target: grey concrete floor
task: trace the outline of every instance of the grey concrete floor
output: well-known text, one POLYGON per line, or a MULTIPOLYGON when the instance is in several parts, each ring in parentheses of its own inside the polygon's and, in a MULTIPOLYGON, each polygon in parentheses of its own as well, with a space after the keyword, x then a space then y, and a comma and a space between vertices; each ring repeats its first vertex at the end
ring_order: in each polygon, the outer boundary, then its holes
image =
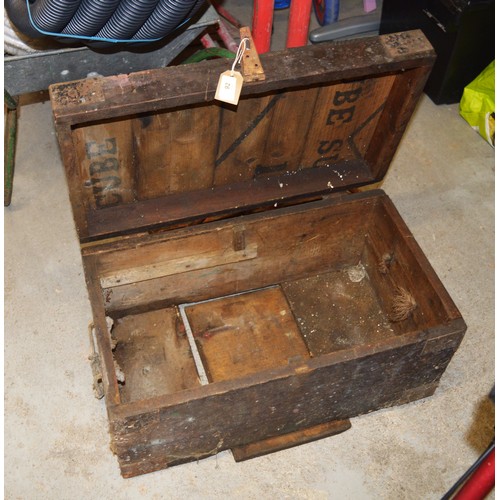
POLYGON ((485 448, 493 436, 493 410, 487 396, 494 382, 494 150, 459 117, 457 105, 437 106, 423 96, 382 187, 389 194, 467 321, 469 331, 449 366, 434 397, 352 419, 352 429, 341 435, 237 464, 228 451, 205 460, 127 480, 121 479, 117 462, 110 450, 104 402, 93 399, 87 331, 91 316, 68 195, 53 127, 50 106, 47 102, 22 106, 12 204, 4 211, 5 251, 5 408, 4 437, 5 497, 9 499, 222 499, 439 499, 485 448))

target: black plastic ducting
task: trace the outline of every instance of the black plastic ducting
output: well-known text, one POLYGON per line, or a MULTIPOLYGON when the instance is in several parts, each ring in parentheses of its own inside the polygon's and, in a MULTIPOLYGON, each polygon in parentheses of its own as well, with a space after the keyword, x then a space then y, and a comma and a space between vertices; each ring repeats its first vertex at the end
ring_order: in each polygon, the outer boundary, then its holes
MULTIPOLYGON (((147 40, 165 37, 194 15, 205 2, 205 0, 32 0, 30 4, 30 11, 34 24, 41 30, 51 33, 77 36, 94 37, 115 40, 147 40)), ((31 38, 39 38, 45 36, 32 26, 29 18, 26 0, 5 0, 5 8, 12 23, 21 32, 31 38)), ((92 44, 83 39, 83 43, 92 44)))

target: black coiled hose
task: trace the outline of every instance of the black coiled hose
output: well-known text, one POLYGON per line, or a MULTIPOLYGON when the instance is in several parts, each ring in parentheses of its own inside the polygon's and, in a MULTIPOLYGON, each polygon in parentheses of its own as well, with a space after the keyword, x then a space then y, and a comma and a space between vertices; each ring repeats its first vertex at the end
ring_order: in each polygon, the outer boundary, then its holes
POLYGON ((61 32, 64 34, 90 36, 94 36, 106 23, 108 19, 112 16, 119 4, 121 0, 81 0, 78 9, 70 21, 61 32))
MULTIPOLYGON (((36 0, 30 2, 30 10, 33 21, 38 28, 45 31, 58 33, 62 31, 67 24, 71 19, 78 8, 81 0, 36 0)), ((29 37, 36 38, 43 36, 30 22, 26 0, 5 0, 5 7, 8 15, 12 23, 17 29, 29 37)))
POLYGON ((161 38, 169 34, 177 25, 174 20, 181 18, 190 18, 201 6, 205 0, 196 0, 193 2, 186 2, 182 0, 159 0, 154 10, 147 20, 138 31, 134 34, 133 39, 150 39, 161 38))
POLYGON ((155 8, 159 0, 121 0, 120 4, 105 26, 98 32, 97 36, 102 38, 123 39, 130 39, 140 28, 148 18, 155 8))
MULTIPOLYGON (((206 0, 30 0, 30 10, 33 22, 39 29, 52 34, 61 34, 71 37, 97 37, 111 42, 131 40, 151 40, 165 37, 196 13, 206 0)), ((5 0, 5 6, 10 20, 21 32, 32 38, 44 36, 30 22, 26 0, 5 0)))

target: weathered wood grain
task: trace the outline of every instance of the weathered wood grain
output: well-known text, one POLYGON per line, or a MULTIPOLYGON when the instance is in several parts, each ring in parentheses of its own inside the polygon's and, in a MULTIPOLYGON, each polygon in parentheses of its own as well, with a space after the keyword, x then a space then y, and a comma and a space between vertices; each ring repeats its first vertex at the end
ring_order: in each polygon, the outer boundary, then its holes
POLYGON ((342 433, 351 428, 351 422, 348 420, 340 420, 314 426, 300 431, 296 431, 285 435, 277 436, 231 449, 235 461, 238 462, 261 456, 295 446, 342 433))
POLYGON ((166 276, 182 274, 188 272, 199 269, 209 269, 230 263, 234 263, 255 258, 257 255, 257 245, 253 244, 240 251, 220 253, 220 251, 206 252, 186 256, 176 259, 169 259, 159 263, 142 265, 135 265, 131 262, 128 269, 103 275, 100 280, 102 288, 108 288, 136 283, 166 276))
POLYGON ((308 132, 320 119, 315 106, 318 94, 318 88, 313 87, 280 94, 282 98, 277 102, 273 112, 266 141, 262 149, 260 164, 257 168, 256 175, 272 175, 278 173, 293 172, 303 167, 301 157, 308 138, 308 132))
POLYGON ((153 235, 149 241, 146 237, 136 246, 132 240, 121 251, 115 244, 109 244, 107 252, 102 245, 96 257, 100 269, 111 275, 124 267, 144 266, 151 256, 153 262, 160 258, 165 261, 180 258, 179 252, 194 255, 194 249, 198 249, 199 256, 203 258, 203 252, 219 250, 222 256, 234 254, 234 233, 244 230, 246 246, 257 249, 255 257, 234 262, 222 262, 219 266, 202 268, 170 274, 150 280, 106 288, 104 292, 107 310, 116 312, 145 306, 154 303, 172 304, 203 300, 271 285, 292 279, 297 279, 316 273, 339 268, 349 264, 357 264, 361 255, 364 239, 363 227, 369 220, 369 215, 377 201, 370 195, 364 195, 355 203, 357 196, 344 204, 331 200, 312 202, 306 206, 285 208, 278 212, 256 214, 240 220, 227 220, 163 234, 163 242, 153 235))
POLYGON ((135 200, 135 173, 134 156, 132 148, 132 133, 131 122, 127 120, 118 120, 95 124, 82 128, 76 127, 73 132, 73 140, 76 156, 76 161, 79 168, 78 176, 84 188, 83 192, 87 200, 86 206, 94 210, 109 206, 121 205, 135 200))
POLYGON ((188 306, 185 310, 210 382, 214 382, 236 378, 281 366, 299 362, 303 358, 309 358, 309 352, 297 327, 295 320, 284 295, 278 286, 265 289, 188 306))
POLYGON ((88 211, 86 221, 90 235, 85 241, 141 231, 162 228, 181 223, 186 223, 209 216, 228 216, 233 214, 244 213, 254 209, 270 208, 279 203, 292 201, 335 192, 368 182, 370 175, 366 165, 361 161, 343 163, 329 167, 309 169, 269 176, 260 176, 253 180, 225 185, 210 189, 170 194, 164 197, 98 210, 88 211))
POLYGON ((349 423, 331 424, 365 413, 431 395, 467 329, 461 315, 388 197, 382 192, 349 194, 344 191, 383 179, 416 104, 434 60, 433 50, 419 31, 310 46, 262 56, 266 80, 245 84, 237 109, 212 101, 220 72, 228 68, 225 60, 53 85, 50 89, 59 141, 80 242, 101 361, 112 445, 125 478, 234 449, 237 457, 246 458, 302 442, 348 427, 349 423), (395 291, 404 288, 417 304, 410 314, 397 320, 391 313, 395 291), (193 357, 202 358, 210 379, 200 385, 193 357), (177 312, 187 313, 194 339, 188 342, 177 312), (115 321, 113 340, 106 325, 106 314, 115 321), (118 385, 116 361, 126 376, 118 385), (361 265, 366 273, 360 278, 350 273, 361 265))
POLYGON ((213 186, 221 186, 246 181, 253 179, 267 138, 270 132, 269 127, 273 109, 281 98, 280 94, 271 96, 246 98, 240 100, 237 109, 227 106, 222 106, 220 111, 221 115, 219 124, 217 157, 213 165, 213 186))
POLYGON ((115 320, 113 331, 113 336, 117 343, 114 353, 115 358, 120 368, 124 372, 125 382, 120 385, 120 396, 123 403, 139 400, 161 395, 174 393, 199 386, 200 384, 188 341, 179 320, 176 308, 169 308, 136 315, 132 315, 115 320))
POLYGON ((363 159, 396 78, 395 74, 380 77, 321 87, 314 108, 313 119, 307 129, 307 137, 300 152, 301 156, 300 164, 305 167, 329 166, 353 159, 359 160, 363 159))
MULTIPOLYGON (((219 76, 227 67, 227 60, 214 60, 191 65, 150 70, 112 77, 91 79, 49 86, 56 122, 82 123, 107 118, 147 112, 204 102, 213 101, 219 76)), ((415 30, 386 37, 372 37, 332 43, 326 43, 264 54, 260 58, 266 74, 266 81, 249 83, 243 86, 242 96, 259 94, 290 88, 318 85, 335 81, 355 79, 369 74, 375 76, 422 66, 431 66, 434 59, 433 49, 419 30, 415 30), (403 50, 393 50, 398 44, 403 50)))
MULTIPOLYGON (((242 379, 211 384, 200 389, 150 401, 156 410, 148 410, 144 404, 133 404, 110 408, 112 447, 118 457, 123 475, 128 477, 215 454, 219 451, 311 427, 331 420, 344 419, 378 409, 406 402, 413 396, 422 397, 432 394, 440 377, 454 352, 452 348, 423 353, 425 342, 413 336, 392 339, 369 349, 361 348, 314 358, 300 366, 279 368, 242 379)), ((462 338, 464 325, 459 321, 448 326, 449 334, 462 338)))

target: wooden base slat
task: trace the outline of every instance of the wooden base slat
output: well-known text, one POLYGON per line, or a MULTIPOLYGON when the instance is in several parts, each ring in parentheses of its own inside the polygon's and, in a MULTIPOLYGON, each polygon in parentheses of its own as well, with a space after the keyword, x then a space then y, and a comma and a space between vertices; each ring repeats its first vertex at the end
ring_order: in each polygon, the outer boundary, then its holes
POLYGON ((344 432, 351 428, 351 424, 350 420, 338 420, 315 426, 306 429, 275 437, 238 447, 232 448, 233 456, 236 462, 242 461, 279 451, 334 435, 344 432))

